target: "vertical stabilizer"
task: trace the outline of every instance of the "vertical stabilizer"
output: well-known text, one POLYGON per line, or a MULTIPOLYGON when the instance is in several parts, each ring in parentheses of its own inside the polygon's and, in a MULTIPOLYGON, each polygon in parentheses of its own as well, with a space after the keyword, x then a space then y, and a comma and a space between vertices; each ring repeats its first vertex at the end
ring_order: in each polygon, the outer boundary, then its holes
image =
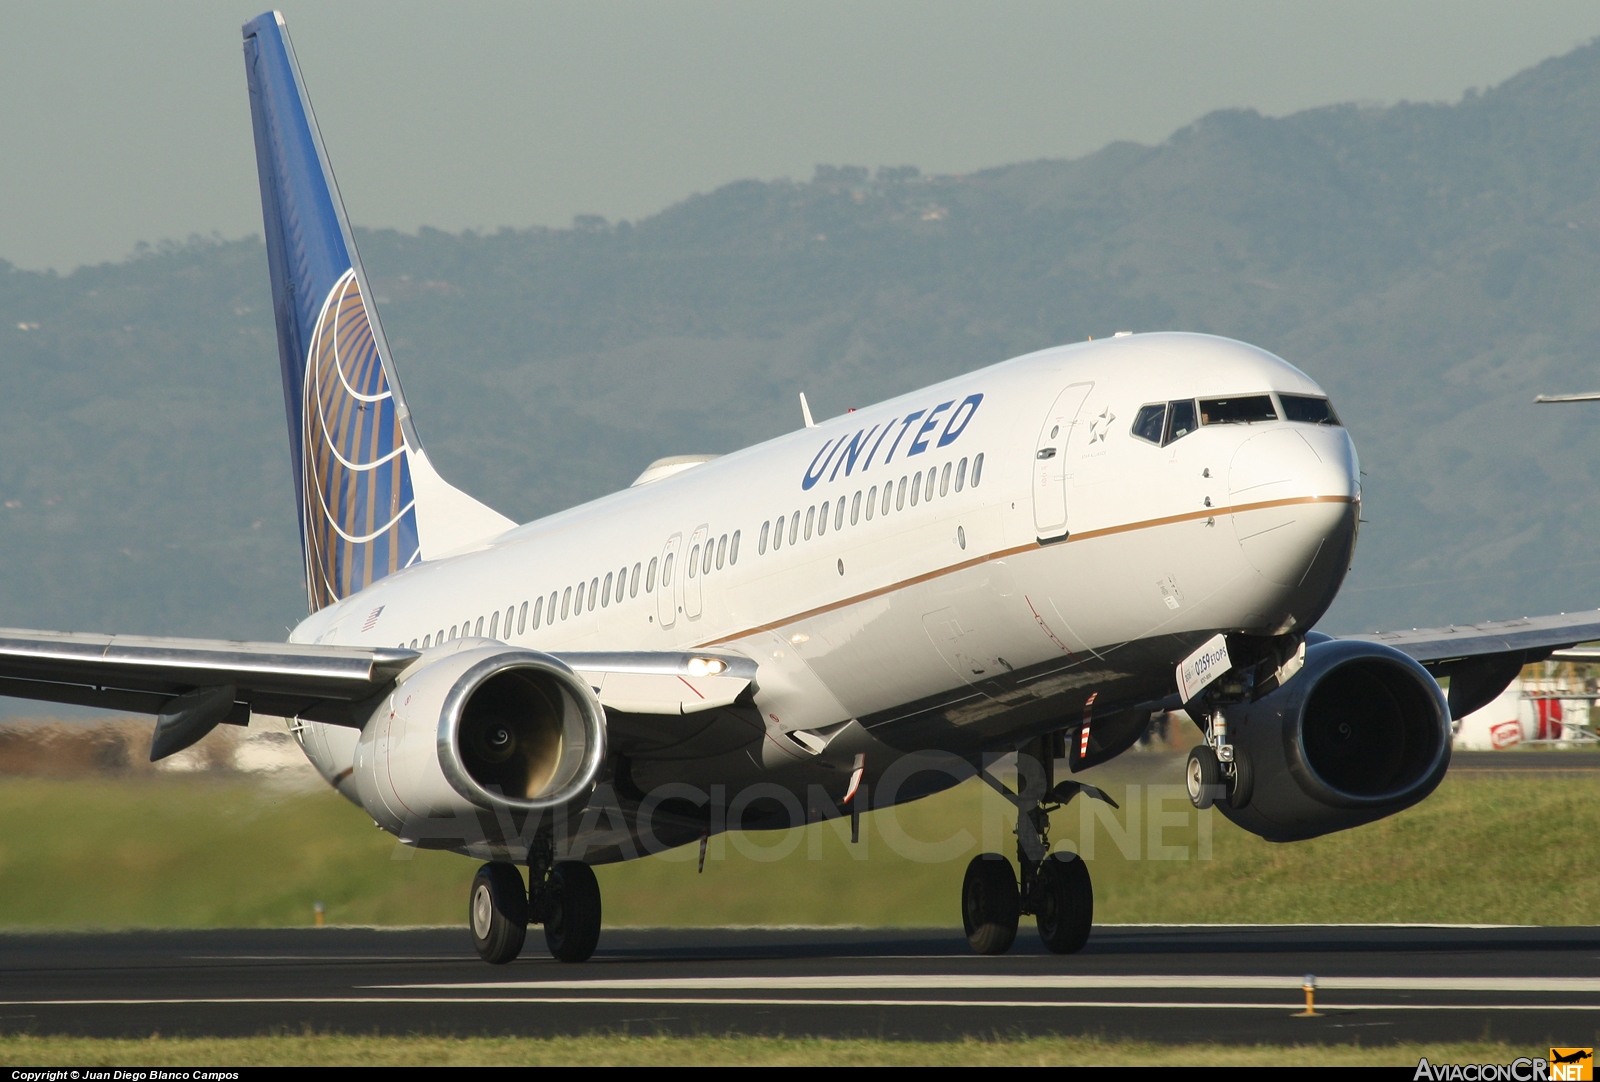
POLYGON ((299 517, 311 610, 316 610, 418 560, 438 557, 506 531, 515 523, 446 483, 432 468, 416 436, 282 16, 273 11, 244 25, 244 47, 299 517))

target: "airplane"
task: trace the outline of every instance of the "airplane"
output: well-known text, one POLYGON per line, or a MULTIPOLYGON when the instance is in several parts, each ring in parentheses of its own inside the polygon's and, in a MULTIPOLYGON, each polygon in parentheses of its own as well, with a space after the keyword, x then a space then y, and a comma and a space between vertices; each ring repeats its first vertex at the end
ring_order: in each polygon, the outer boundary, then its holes
POLYGON ((407 846, 455 851, 483 862, 469 885, 469 930, 479 956, 496 965, 516 959, 536 924, 554 958, 581 963, 597 949, 603 908, 592 866, 694 843, 724 830, 773 830, 895 806, 978 776, 1016 807, 1017 854, 982 853, 967 866, 957 907, 974 951, 1004 953, 1029 914, 1050 951, 1079 951, 1093 928, 1093 886, 1083 860, 1049 847, 1049 812, 1073 798, 1110 799, 1072 776, 1127 751, 1161 710, 1184 708, 1204 735, 1185 763, 1188 796, 1254 834, 1285 843, 1354 827, 1406 809, 1432 793, 1450 764, 1451 721, 1492 700, 1528 662, 1600 635, 1600 612, 1338 639, 1315 631, 1349 569, 1361 519, 1360 467, 1350 436, 1322 388, 1286 361, 1242 342, 1196 333, 1130 333, 1038 351, 818 422, 733 454, 660 459, 626 489, 520 526, 447 483, 431 463, 409 411, 283 17, 272 11, 242 30, 310 614, 279 644, 0 629, 0 694, 153 714, 152 761, 190 746, 218 725, 281 716, 327 782, 407 846), (1016 754, 1015 788, 996 775, 996 757, 1016 754))

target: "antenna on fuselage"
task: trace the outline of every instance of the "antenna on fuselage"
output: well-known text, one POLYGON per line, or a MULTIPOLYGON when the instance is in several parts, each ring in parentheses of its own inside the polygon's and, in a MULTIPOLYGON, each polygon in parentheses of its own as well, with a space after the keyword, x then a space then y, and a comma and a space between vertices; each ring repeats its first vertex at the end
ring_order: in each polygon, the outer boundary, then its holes
POLYGON ((818 427, 813 419, 805 393, 801 392, 799 396, 804 424, 808 428, 813 428, 818 427))

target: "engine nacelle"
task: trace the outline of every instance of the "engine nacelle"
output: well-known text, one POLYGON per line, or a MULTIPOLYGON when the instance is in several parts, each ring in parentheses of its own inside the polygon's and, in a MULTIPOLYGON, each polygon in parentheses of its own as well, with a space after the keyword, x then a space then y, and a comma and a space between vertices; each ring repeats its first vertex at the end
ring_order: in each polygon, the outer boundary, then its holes
POLYGON ((461 848, 479 843, 524 849, 532 834, 528 824, 547 812, 578 807, 591 793, 605 756, 605 713, 593 690, 556 657, 485 640, 455 640, 443 650, 428 651, 402 675, 365 724, 355 751, 352 780, 362 805, 381 827, 422 848, 461 848))
POLYGON ((1227 708, 1228 738, 1244 765, 1237 796, 1216 805, 1238 826, 1272 841, 1300 840, 1360 825, 1396 813, 1422 800, 1436 788, 1449 766, 1451 743, 1450 713, 1440 687, 1416 661, 1392 648, 1370 642, 1327 640, 1308 646, 1303 668, 1285 685, 1251 705, 1227 708))

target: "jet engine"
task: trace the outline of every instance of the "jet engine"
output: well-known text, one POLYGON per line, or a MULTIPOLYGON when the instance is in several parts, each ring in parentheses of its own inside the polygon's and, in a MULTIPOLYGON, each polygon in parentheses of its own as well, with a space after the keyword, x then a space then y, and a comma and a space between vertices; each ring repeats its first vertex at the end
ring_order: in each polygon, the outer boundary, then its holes
POLYGON ((352 781, 360 802, 380 827, 421 848, 465 849, 481 843, 509 849, 513 860, 522 856, 542 820, 580 808, 592 790, 605 757, 605 712, 589 685, 553 656, 488 641, 459 640, 424 654, 377 705, 362 730, 354 755, 352 781))
POLYGON ((1229 736, 1238 765, 1232 793, 1216 805, 1238 826, 1272 841, 1300 840, 1352 827, 1391 815, 1421 801, 1436 788, 1448 768, 1451 743, 1450 712, 1438 684, 1415 660, 1387 646, 1361 641, 1325 640, 1308 646, 1303 667, 1286 684, 1254 703, 1225 708, 1229 736))

